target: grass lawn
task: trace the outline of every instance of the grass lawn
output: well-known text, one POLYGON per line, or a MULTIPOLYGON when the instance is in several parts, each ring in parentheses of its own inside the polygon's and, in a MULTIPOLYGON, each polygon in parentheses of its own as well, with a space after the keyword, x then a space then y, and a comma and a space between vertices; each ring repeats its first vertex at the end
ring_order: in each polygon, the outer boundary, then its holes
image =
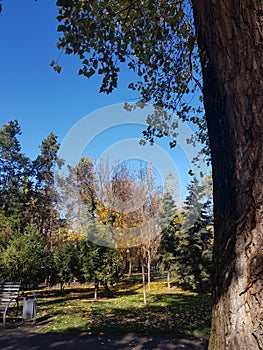
POLYGON ((110 293, 103 290, 99 290, 99 297, 97 301, 93 301, 93 289, 87 286, 82 286, 66 288, 63 295, 60 295, 59 289, 54 288, 38 291, 38 309, 37 320, 45 319, 49 320, 42 330, 46 332, 82 332, 125 333, 150 334, 177 334, 206 336, 209 333, 211 304, 209 294, 198 294, 184 291, 174 286, 168 291, 165 282, 151 282, 151 292, 147 294, 148 301, 147 306, 143 304, 142 288, 141 284, 131 285, 122 285, 115 289, 110 293))

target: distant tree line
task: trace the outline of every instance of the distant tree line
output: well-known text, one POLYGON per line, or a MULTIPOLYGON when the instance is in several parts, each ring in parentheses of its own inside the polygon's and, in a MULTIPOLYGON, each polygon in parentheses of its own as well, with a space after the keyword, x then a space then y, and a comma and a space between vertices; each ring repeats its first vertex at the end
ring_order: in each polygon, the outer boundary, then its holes
POLYGON ((180 286, 202 292, 206 291, 210 286, 213 236, 213 225, 211 191, 207 191, 212 182, 208 176, 203 183, 199 183, 194 175, 188 189, 188 195, 181 209, 175 206, 173 190, 166 188, 163 194, 155 183, 152 169, 148 166, 142 166, 135 175, 126 163, 118 166, 113 173, 108 170, 108 164, 103 164, 95 171, 93 162, 87 157, 80 160, 75 166, 69 167, 65 179, 55 174, 55 168, 63 166, 63 160, 58 158, 59 145, 55 134, 51 133, 41 142, 39 154, 35 160, 31 160, 22 153, 19 137, 21 130, 18 123, 15 119, 2 126, 0 130, 0 280, 21 281, 25 287, 44 282, 50 285, 60 284, 62 292, 65 285, 74 281, 94 283, 94 297, 97 298, 99 285, 103 285, 107 289, 120 280, 125 273, 129 278, 133 272, 141 272, 144 289, 144 301, 146 302, 146 286, 150 291, 151 271, 166 274, 168 289, 173 279, 180 286), (141 195, 145 196, 143 204, 137 208, 135 202, 141 195), (124 203, 130 203, 134 210, 127 211, 124 203), (59 185, 60 189, 59 194, 55 187, 59 185), (156 234, 158 228, 161 234, 156 234), (105 231, 107 235, 105 244, 105 231))

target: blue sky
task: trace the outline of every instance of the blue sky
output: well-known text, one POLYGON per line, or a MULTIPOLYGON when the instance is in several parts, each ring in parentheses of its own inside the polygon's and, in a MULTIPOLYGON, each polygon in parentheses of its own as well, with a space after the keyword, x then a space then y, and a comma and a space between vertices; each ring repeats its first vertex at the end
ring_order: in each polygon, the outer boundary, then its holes
POLYGON ((21 1, 11 0, 3 0, 3 11, 0 16, 0 26, 1 40, 0 53, 1 57, 0 72, 1 81, 0 88, 0 115, 1 125, 11 119, 18 119, 22 128, 23 134, 21 139, 24 151, 30 156, 34 157, 38 151, 38 146, 42 139, 52 131, 59 136, 60 141, 73 124, 90 112, 107 105, 131 99, 131 92, 126 87, 125 75, 123 75, 120 89, 109 96, 98 93, 100 80, 97 76, 89 80, 78 76, 79 63, 76 58, 62 55, 60 63, 63 67, 61 74, 57 74, 49 65, 53 59, 57 59, 59 52, 56 47, 58 35, 56 30, 57 26, 55 1, 39 0, 25 0, 21 1))
MULTIPOLYGON (((62 55, 59 62, 62 67, 61 73, 57 74, 49 65, 52 60, 56 60, 59 55, 56 45, 58 37, 56 15, 57 17, 56 1, 46 0, 2 0, 3 10, 0 16, 0 63, 0 127, 9 120, 18 119, 22 130, 21 143, 23 152, 33 160, 38 154, 38 147, 42 140, 52 131, 57 135, 61 144, 65 137, 79 120, 88 114, 106 106, 126 101, 132 102, 137 100, 137 94, 130 91, 127 87, 132 78, 132 74, 127 70, 122 72, 118 89, 110 95, 99 94, 100 77, 93 76, 90 80, 77 75, 80 67, 79 62, 75 57, 62 55)), ((101 133, 91 146, 91 152, 97 157, 103 150, 103 146, 127 138, 140 138, 141 125, 134 125, 130 127, 123 127, 113 128, 108 132, 101 133)), ((161 140, 159 144, 175 161, 180 170, 180 177, 184 187, 189 181, 188 170, 188 164, 184 162, 180 149, 170 151, 167 140, 161 140)))

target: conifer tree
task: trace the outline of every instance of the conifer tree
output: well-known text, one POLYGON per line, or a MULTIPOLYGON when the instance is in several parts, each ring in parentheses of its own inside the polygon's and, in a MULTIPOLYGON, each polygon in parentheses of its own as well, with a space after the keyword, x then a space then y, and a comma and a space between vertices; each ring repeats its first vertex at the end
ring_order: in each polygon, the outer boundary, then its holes
POLYGON ((199 184, 195 176, 188 187, 189 193, 185 201, 184 210, 184 221, 181 232, 182 236, 182 244, 180 245, 178 278, 179 276, 179 283, 204 293, 211 284, 212 251, 213 234, 212 227, 211 205, 210 200, 205 197, 205 187, 201 184, 199 184))
POLYGON ((83 239, 80 244, 80 256, 82 276, 83 280, 88 281, 93 281, 94 285, 94 299, 96 300, 98 296, 99 284, 101 284, 108 290, 109 286, 114 284, 120 279, 121 275, 122 258, 121 254, 117 251, 111 248, 99 245, 89 241, 87 239, 83 239))
POLYGON ((18 138, 21 133, 21 129, 17 120, 15 120, 3 125, 0 131, 0 209, 3 215, 8 218, 14 229, 14 230, 23 231, 29 220, 30 197, 32 196, 32 176, 30 166, 30 161, 21 151, 21 146, 18 138))
POLYGON ((44 269, 46 261, 47 253, 45 250, 43 238, 42 236, 34 226, 27 225, 23 233, 17 233, 10 239, 6 248, 1 250, 0 248, 2 269, 3 269, 2 276, 5 280, 16 281, 21 281, 23 285, 27 285, 32 284, 36 285, 39 281, 43 281, 45 277, 45 271, 44 269))
POLYGON ((36 180, 35 185, 34 204, 32 208, 32 215, 37 226, 40 231, 44 236, 47 245, 51 246, 52 233, 58 229, 58 214, 56 209, 57 199, 56 191, 54 187, 55 175, 54 173, 55 167, 62 164, 62 160, 58 160, 58 155, 59 145, 57 141, 57 136, 51 132, 42 142, 40 146, 40 153, 33 162, 34 172, 36 180))

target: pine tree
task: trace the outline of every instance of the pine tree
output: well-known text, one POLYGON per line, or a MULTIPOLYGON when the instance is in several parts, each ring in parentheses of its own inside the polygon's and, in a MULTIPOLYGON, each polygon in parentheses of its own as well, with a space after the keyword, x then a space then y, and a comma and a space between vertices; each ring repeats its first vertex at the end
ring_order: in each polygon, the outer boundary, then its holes
POLYGON ((2 127, 0 131, 0 208, 4 216, 8 218, 15 230, 23 231, 26 225, 29 221, 30 198, 32 194, 32 176, 30 166, 31 166, 30 161, 21 151, 21 147, 18 138, 21 133, 21 130, 17 120, 9 122, 2 127))
POLYGON ((205 187, 199 184, 196 178, 193 179, 188 187, 189 194, 185 200, 184 213, 184 222, 182 226, 182 235, 183 241, 180 247, 179 270, 179 283, 198 291, 203 292, 207 290, 211 284, 212 249, 213 232, 212 227, 211 204, 210 199, 205 199, 205 187))
POLYGON ((58 155, 59 145, 57 141, 57 136, 51 132, 46 139, 43 140, 40 146, 40 153, 33 162, 34 171, 36 180, 35 185, 34 204, 32 207, 32 215, 37 226, 41 233, 44 235, 46 244, 51 247, 52 233, 58 229, 57 221, 58 217, 58 214, 56 210, 57 196, 54 186, 55 176, 54 171, 56 165, 60 165, 63 161, 58 159, 58 155))
POLYGON ((24 285, 35 284, 44 279, 44 268, 47 255, 44 246, 43 238, 36 228, 28 224, 23 233, 17 233, 10 239, 6 249, 0 250, 1 254, 1 262, 3 270, 2 274, 4 279, 14 281, 21 281, 24 285))
POLYGON ((53 260, 53 264, 51 272, 51 285, 59 281, 61 293, 62 294, 66 283, 69 283, 73 281, 74 277, 78 277, 79 273, 79 253, 77 245, 72 241, 63 242, 63 243, 52 248, 51 253, 52 253, 51 258, 53 260))

